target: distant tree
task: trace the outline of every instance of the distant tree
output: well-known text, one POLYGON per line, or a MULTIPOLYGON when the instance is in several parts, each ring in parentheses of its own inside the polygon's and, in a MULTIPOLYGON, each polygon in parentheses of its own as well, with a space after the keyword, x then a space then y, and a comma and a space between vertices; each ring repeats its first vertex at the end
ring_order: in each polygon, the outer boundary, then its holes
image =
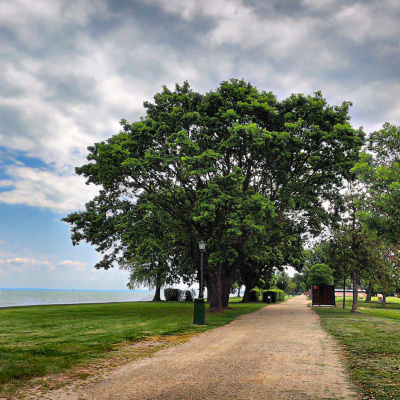
POLYGON ((315 264, 310 268, 307 281, 307 286, 308 288, 312 286, 313 285, 332 285, 333 281, 333 276, 332 271, 328 265, 324 264, 315 264))
POLYGON ((72 225, 72 241, 74 245, 84 240, 96 246, 96 250, 103 254, 103 259, 94 267, 107 269, 112 267, 114 263, 129 271, 129 277, 128 288, 134 288, 144 286, 156 289, 153 301, 161 301, 160 290, 164 284, 178 282, 182 279, 187 282, 191 282, 195 269, 190 264, 190 258, 184 250, 187 238, 176 236, 182 230, 175 228, 179 221, 175 220, 148 201, 147 197, 144 193, 133 203, 120 196, 107 196, 104 191, 100 191, 99 195, 86 204, 86 211, 73 213, 62 220, 72 225))
MULTIPOLYGON (((348 186, 344 198, 346 207, 344 215, 340 224, 333 230, 329 245, 329 264, 335 272, 336 277, 342 277, 344 285, 349 274, 352 278, 353 298, 351 313, 357 312, 358 304, 358 288, 360 284, 361 278, 367 276, 372 264, 371 259, 371 253, 373 246, 372 232, 367 229, 366 225, 361 223, 356 215, 365 207, 365 201, 363 188, 356 179, 355 174, 347 182, 348 186)), ((345 297, 343 300, 343 306, 345 306, 345 297)))
POLYGON ((306 287, 309 271, 312 266, 316 264, 328 264, 327 244, 323 239, 313 245, 313 247, 305 249, 303 254, 304 260, 304 266, 302 269, 303 280, 305 285, 304 291, 308 290, 308 287, 306 287))
MULTIPOLYGON (((250 257, 243 263, 239 269, 241 280, 245 286, 245 291, 242 302, 248 302, 250 290, 257 286, 261 288, 268 289, 271 285, 275 271, 283 271, 284 266, 289 265, 299 270, 303 267, 303 247, 301 235, 285 236, 286 230, 277 230, 275 240, 270 242, 275 244, 274 246, 256 254, 252 257, 250 257)), ((279 274, 274 277, 278 279, 279 274)))
POLYGON ((176 253, 172 247, 176 242, 174 234, 173 223, 167 215, 163 213, 160 209, 156 209, 152 203, 147 202, 145 197, 137 202, 137 208, 136 212, 126 218, 126 224, 121 237, 121 245, 124 250, 116 260, 121 267, 129 271, 129 278, 128 287, 132 289, 144 285, 156 290, 153 301, 161 301, 161 286, 168 284, 179 283, 183 271, 176 268, 177 264, 175 255, 176 253))
POLYGON ((367 190, 367 208, 358 213, 358 217, 380 236, 394 243, 400 243, 400 127, 385 123, 380 131, 373 132, 369 137, 367 150, 361 154, 360 161, 354 169, 365 185, 367 190))
POLYGON ((376 290, 382 292, 383 296, 382 306, 386 307, 386 296, 390 293, 394 292, 399 285, 400 281, 400 250, 398 245, 394 246, 378 235, 370 233, 370 244, 369 242, 370 252, 369 257, 370 267, 368 271, 367 278, 371 286, 374 286, 376 290))
POLYGON ((290 278, 285 271, 282 271, 277 273, 277 281, 276 286, 277 288, 286 292, 290 285, 291 278, 290 280, 290 278))
POLYGON ((306 290, 306 280, 303 278, 305 277, 303 274, 299 273, 295 273, 292 279, 292 282, 296 285, 295 288, 295 292, 298 293, 304 293, 306 290))

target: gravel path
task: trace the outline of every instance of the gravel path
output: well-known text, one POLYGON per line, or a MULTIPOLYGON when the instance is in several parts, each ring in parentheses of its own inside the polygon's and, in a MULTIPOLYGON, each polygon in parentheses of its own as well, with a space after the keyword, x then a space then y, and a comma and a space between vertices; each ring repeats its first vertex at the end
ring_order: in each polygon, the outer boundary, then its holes
POLYGON ((271 305, 251 314, 240 317, 228 325, 197 336, 188 342, 159 352, 155 356, 123 366, 111 372, 100 382, 88 384, 82 387, 65 387, 42 396, 43 399, 94 400, 108 399, 117 400, 149 399, 178 400, 195 399, 231 400, 250 399, 265 400, 357 399, 356 394, 350 388, 333 341, 321 328, 318 316, 308 307, 304 296, 299 296, 281 304, 271 305))

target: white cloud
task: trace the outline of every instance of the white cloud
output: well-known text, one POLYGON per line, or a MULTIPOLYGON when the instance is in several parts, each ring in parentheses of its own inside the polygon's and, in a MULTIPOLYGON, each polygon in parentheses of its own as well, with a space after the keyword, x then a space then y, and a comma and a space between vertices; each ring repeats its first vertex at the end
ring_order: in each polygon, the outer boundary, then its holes
POLYGON ((293 17, 284 17, 267 19, 260 16, 252 9, 238 3, 236 6, 225 7, 218 19, 217 27, 208 35, 204 36, 203 43, 215 46, 220 46, 226 44, 238 45, 246 50, 258 48, 275 59, 284 59, 291 55, 291 52, 306 42, 313 31, 313 22, 307 18, 298 19, 293 17))
POLYGON ((83 0, 76 0, 73 2, 66 2, 62 0, 53 0, 50 2, 46 0, 35 0, 34 2, 27 0, 18 0, 6 1, 2 0, 1 4, 0 23, 16 32, 21 40, 26 41, 32 47, 39 47, 46 40, 45 35, 57 34, 62 27, 73 25, 78 28, 86 25, 89 19, 94 13, 101 14, 105 12, 105 2, 98 1, 94 2, 83 0))
POLYGON ((86 263, 79 262, 77 261, 66 260, 58 263, 58 265, 66 265, 82 267, 88 264, 86 263))
POLYGON ((333 4, 334 5, 337 6, 337 4, 335 4, 334 0, 303 0, 302 3, 307 7, 311 9, 321 10, 325 10, 325 9, 329 10, 333 4))
POLYGON ((333 24, 337 27, 339 32, 350 40, 361 43, 368 39, 396 38, 400 33, 400 26, 396 14, 387 11, 399 7, 392 2, 378 2, 370 4, 354 4, 350 6, 342 8, 327 25, 333 24))
POLYGON ((32 265, 30 266, 39 265, 50 265, 49 261, 38 260, 33 258, 24 258, 16 257, 16 258, 1 260, 0 259, 0 263, 6 264, 17 265, 32 265))
MULTIPOLYGON (((377 96, 369 87, 382 93, 379 78, 358 81, 358 65, 351 65, 353 54, 346 54, 348 43, 359 44, 372 39, 395 39, 379 46, 379 58, 386 58, 398 53, 397 38, 400 32, 397 13, 400 3, 388 1, 359 3, 338 6, 331 0, 302 0, 302 13, 278 12, 272 2, 259 2, 263 11, 243 0, 175 0, 142 0, 144 9, 151 4, 174 16, 171 23, 182 17, 182 38, 185 24, 190 26, 192 21, 203 25, 197 34, 191 31, 192 48, 185 49, 185 41, 177 36, 168 37, 167 30, 161 41, 149 34, 127 14, 111 13, 105 1, 89 2, 85 0, 70 2, 59 0, 50 1, 3 0, 1 4, 0 25, 4 26, 18 38, 17 43, 4 37, 1 42, 5 57, 0 58, 0 86, 7 86, 8 90, 0 91, 0 109, 8 109, 9 117, 3 119, 0 129, 0 146, 22 152, 49 165, 47 170, 26 167, 17 160, 5 171, 7 175, 0 183, 0 202, 48 208, 58 213, 79 209, 98 192, 95 188, 84 186, 82 178, 73 175, 73 167, 84 164, 88 146, 105 139, 118 132, 120 118, 134 120, 144 113, 142 102, 149 99, 165 84, 170 86, 188 79, 196 90, 205 91, 211 89, 222 80, 232 77, 245 78, 261 89, 272 90, 280 96, 296 92, 310 93, 321 89, 324 94, 332 89, 338 99, 351 99, 369 120, 362 125, 382 123, 370 105, 377 96), (355 76, 352 85, 338 78, 339 74, 355 76), (92 25, 104 23, 107 28, 94 35, 92 25), (338 36, 342 41, 337 47, 338 36)), ((378 96, 384 101, 381 114, 386 114, 386 119, 396 122, 399 118, 398 94, 389 86, 388 91, 378 96)))
MULTIPOLYGON (((14 182, 10 180, 1 180, 0 183, 0 188, 3 187, 9 187, 14 186, 14 182)), ((1 241, 0 244, 2 244, 1 241)))
POLYGON ((0 191, 0 202, 11 204, 24 204, 36 207, 48 208, 55 212, 62 213, 83 208, 84 204, 96 195, 98 191, 93 185, 89 186, 84 184, 84 178, 73 175, 64 175, 60 173, 43 170, 35 168, 21 167, 8 167, 7 174, 13 178, 13 189, 5 191, 0 191))

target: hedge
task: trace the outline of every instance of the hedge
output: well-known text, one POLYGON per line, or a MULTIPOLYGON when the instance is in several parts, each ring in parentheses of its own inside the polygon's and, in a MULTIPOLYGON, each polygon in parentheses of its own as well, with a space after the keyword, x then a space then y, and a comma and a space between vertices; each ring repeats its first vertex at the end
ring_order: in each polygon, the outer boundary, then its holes
POLYGON ((186 301, 193 301, 196 295, 196 291, 193 289, 188 290, 188 289, 184 291, 182 298, 186 301))
POLYGON ((270 290, 266 290, 262 291, 262 301, 268 303, 269 303, 268 297, 272 298, 271 299, 271 303, 275 303, 279 301, 283 301, 285 300, 285 296, 284 291, 283 291, 279 289, 268 289, 270 290))
POLYGON ((249 295, 249 302, 258 302, 260 298, 261 292, 263 292, 259 289, 255 288, 255 289, 250 290, 249 295))
POLYGON ((168 301, 180 301, 184 293, 182 290, 174 288, 165 288, 164 291, 165 300, 168 301))
POLYGON ((182 300, 187 301, 193 301, 194 298, 197 292, 193 289, 187 290, 182 290, 175 288, 165 288, 164 291, 164 296, 166 301, 178 301, 182 300))

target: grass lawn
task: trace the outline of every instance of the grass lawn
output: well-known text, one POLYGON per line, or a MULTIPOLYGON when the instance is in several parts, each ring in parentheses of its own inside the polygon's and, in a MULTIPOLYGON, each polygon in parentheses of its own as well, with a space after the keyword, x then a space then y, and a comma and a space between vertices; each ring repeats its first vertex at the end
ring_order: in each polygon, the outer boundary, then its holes
POLYGON ((89 365, 96 360, 106 357, 127 344, 156 338, 166 343, 169 337, 181 337, 206 331, 228 323, 240 315, 252 312, 264 306, 264 303, 252 303, 242 304, 234 301, 223 314, 206 312, 207 324, 202 326, 193 325, 193 302, 164 302, 160 303, 144 302, 123 303, 82 305, 37 306, 0 309, 0 395, 11 392, 31 378, 67 371, 80 366, 89 365))
POLYGON ((323 326, 338 339, 344 348, 351 378, 363 395, 365 400, 370 399, 382 400, 393 399, 400 399, 400 304, 396 298, 388 298, 388 303, 384 309, 375 298, 372 303, 366 303, 360 299, 358 305, 360 313, 350 314, 352 299, 346 300, 346 310, 342 309, 341 298, 337 302, 337 308, 313 308, 322 318, 323 326))

